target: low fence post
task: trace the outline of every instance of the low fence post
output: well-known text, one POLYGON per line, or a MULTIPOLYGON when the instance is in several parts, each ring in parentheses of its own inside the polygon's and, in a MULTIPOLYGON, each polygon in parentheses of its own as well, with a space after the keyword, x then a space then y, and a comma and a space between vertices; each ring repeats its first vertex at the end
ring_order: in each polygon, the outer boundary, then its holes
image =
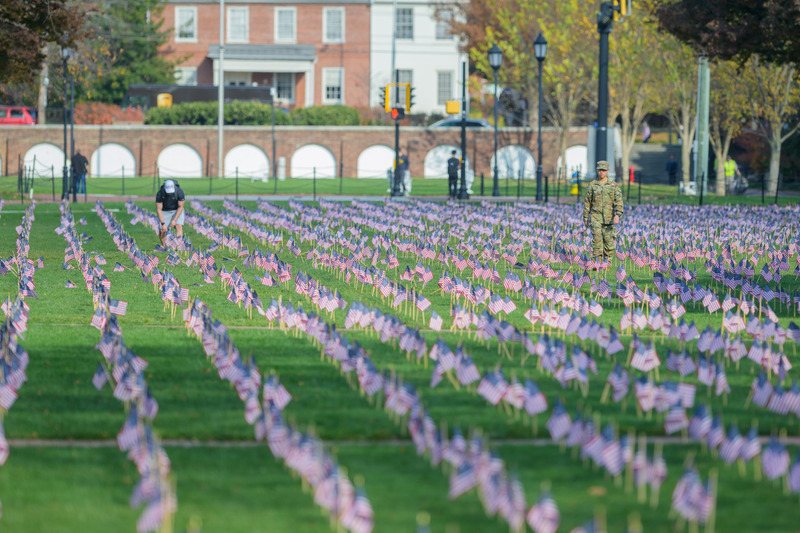
POLYGON ((778 174, 776 186, 775 196, 774 201, 775 205, 778 205, 778 195, 780 187, 781 179, 781 173, 779 172, 778 174))
POLYGON ((316 201, 316 167, 314 167, 313 170, 313 200, 316 201))
POLYGON ((483 196, 484 196, 484 173, 481 173, 480 178, 480 195, 483 196))
MULTIPOLYGON (((556 202, 559 203, 560 203, 560 181, 558 178, 556 181, 556 202)), ((566 179, 565 182, 566 184, 566 179)))
POLYGON ((124 198, 125 194, 125 176, 124 165, 122 168, 122 177, 121 175, 122 183, 122 195, 124 198))
POLYGON ((639 176, 638 187, 638 204, 641 205, 641 190, 643 178, 643 174, 640 170, 639 176))
POLYGON ((238 204, 239 198, 239 178, 238 165, 235 169, 235 195, 236 201, 238 204))
POLYGON ((761 193, 762 205, 766 204, 765 203, 765 179, 766 175, 762 172, 761 179, 761 193))
POLYGON ((544 179, 544 200, 546 204, 549 200, 549 176, 545 174, 544 179))

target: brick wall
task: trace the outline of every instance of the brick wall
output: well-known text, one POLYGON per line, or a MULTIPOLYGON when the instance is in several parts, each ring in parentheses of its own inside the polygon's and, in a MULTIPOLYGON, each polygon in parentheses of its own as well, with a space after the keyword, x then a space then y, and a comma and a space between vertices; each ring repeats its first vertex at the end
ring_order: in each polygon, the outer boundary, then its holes
MULTIPOLYGON (((217 154, 217 131, 214 127, 132 126, 74 126, 75 145, 88 157, 102 144, 119 143, 130 149, 136 160, 138 175, 153 175, 158 153, 171 144, 182 143, 192 146, 201 155, 204 169, 218 169, 217 154)), ((285 157, 288 165, 294 151, 307 144, 317 144, 327 147, 334 156, 338 167, 341 158, 344 177, 356 177, 357 158, 363 150, 374 145, 394 146, 394 127, 316 127, 276 126, 276 158, 285 157)), ((24 158, 27 151, 37 143, 51 143, 62 148, 62 126, 47 125, 26 127, 0 126, 0 145, 3 175, 17 175, 19 158, 24 158)), ((423 176, 424 158, 428 151, 440 145, 460 145, 460 132, 456 130, 432 130, 424 128, 401 127, 400 145, 407 150, 410 160, 410 171, 413 176, 423 176)), ((493 152, 493 129, 467 130, 467 153, 477 174, 491 175, 490 162, 493 152)), ((224 133, 224 154, 239 144, 252 144, 261 148, 271 158, 271 127, 226 127, 224 133)), ((537 152, 537 137, 535 131, 518 128, 508 128, 498 133, 498 149, 509 144, 525 146, 535 157, 537 152)), ((556 131, 543 129, 543 167, 545 175, 553 175, 558 156, 556 131)), ((570 132, 568 145, 586 144, 586 129, 575 129, 570 132)))

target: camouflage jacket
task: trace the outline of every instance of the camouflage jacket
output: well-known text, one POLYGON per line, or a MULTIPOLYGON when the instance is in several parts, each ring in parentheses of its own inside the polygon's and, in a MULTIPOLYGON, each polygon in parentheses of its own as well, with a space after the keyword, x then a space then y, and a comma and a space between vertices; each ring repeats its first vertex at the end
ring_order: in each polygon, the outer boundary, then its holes
POLYGON ((587 187, 584 198, 584 203, 583 218, 584 224, 594 223, 605 224, 613 224, 613 219, 614 215, 622 216, 623 212, 622 190, 615 182, 611 181, 604 183, 595 180, 587 187))

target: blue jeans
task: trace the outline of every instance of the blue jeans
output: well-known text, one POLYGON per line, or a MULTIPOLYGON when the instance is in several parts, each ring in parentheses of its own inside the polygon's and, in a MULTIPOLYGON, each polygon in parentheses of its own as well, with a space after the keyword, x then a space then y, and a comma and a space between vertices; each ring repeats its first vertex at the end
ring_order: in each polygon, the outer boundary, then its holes
POLYGON ((86 175, 84 172, 83 174, 79 174, 75 176, 75 181, 76 193, 86 193, 86 175))

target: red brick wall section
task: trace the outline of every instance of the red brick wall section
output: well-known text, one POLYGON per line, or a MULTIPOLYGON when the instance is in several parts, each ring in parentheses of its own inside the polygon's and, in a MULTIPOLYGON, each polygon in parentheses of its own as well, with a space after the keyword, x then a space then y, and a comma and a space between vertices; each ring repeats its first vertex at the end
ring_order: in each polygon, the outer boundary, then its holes
MULTIPOLYGON (((75 142, 88 157, 102 144, 118 143, 128 147, 135 157, 138 175, 153 176, 158 154, 167 146, 177 143, 188 144, 197 150, 203 160, 203 169, 218 169, 217 156, 217 131, 214 127, 124 126, 75 126, 75 142)), ((344 177, 356 177, 358 155, 369 146, 382 144, 394 148, 394 127, 342 127, 334 128, 316 127, 276 126, 276 158, 285 157, 288 169, 292 154, 306 144, 319 144, 327 147, 334 156, 338 167, 341 152, 344 177)), ((63 131, 60 125, 23 127, 0 126, 0 147, 3 164, 1 170, 7 175, 15 175, 18 171, 18 157, 24 159, 26 152, 35 144, 46 142, 62 147, 63 131)), ((424 172, 424 156, 434 147, 448 144, 460 147, 460 132, 456 130, 432 130, 423 128, 401 127, 400 145, 409 152, 411 176, 422 176, 424 172)), ((467 131, 467 153, 477 174, 491 175, 490 162, 493 152, 493 129, 467 131)), ((224 133, 224 153, 238 145, 248 143, 260 147, 271 159, 271 131, 268 127, 226 127, 224 133)), ((498 133, 498 149, 508 145, 523 145, 536 157, 537 150, 536 131, 517 128, 509 128, 498 133)), ((558 156, 556 131, 544 129, 542 133, 544 174, 553 175, 558 156)), ((576 129, 570 132, 568 145, 586 144, 586 129, 576 129)))

